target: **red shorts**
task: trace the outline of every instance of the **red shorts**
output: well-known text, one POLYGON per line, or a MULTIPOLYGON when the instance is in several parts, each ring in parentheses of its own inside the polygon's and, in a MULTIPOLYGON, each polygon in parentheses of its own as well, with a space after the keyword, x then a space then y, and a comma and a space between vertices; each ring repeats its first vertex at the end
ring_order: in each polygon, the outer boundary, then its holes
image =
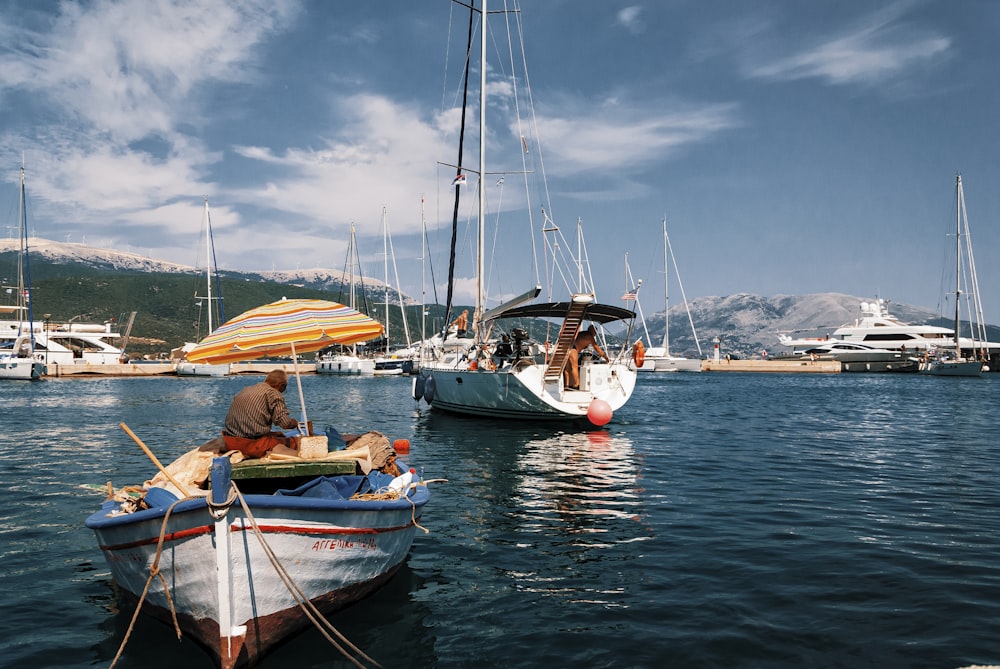
POLYGON ((286 437, 282 433, 274 432, 254 439, 231 436, 223 432, 222 436, 228 450, 238 450, 248 457, 255 458, 260 458, 277 445, 283 445, 297 450, 299 441, 297 437, 286 437))

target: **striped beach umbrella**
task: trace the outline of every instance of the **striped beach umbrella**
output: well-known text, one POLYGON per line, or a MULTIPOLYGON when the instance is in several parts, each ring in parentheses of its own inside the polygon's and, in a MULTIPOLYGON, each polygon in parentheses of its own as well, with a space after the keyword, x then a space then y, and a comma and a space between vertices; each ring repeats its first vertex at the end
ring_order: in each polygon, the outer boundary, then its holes
POLYGON ((383 334, 383 325, 356 310, 335 302, 311 299, 284 299, 249 310, 221 325, 194 347, 186 356, 188 361, 221 364, 271 357, 292 357, 304 423, 308 423, 297 359, 297 354, 317 351, 333 344, 349 345, 377 338, 383 334))
POLYGON ((188 361, 221 364, 252 360, 267 357, 286 357, 320 350, 334 344, 349 345, 381 337, 383 329, 381 324, 356 310, 335 302, 311 299, 283 299, 247 311, 221 325, 194 347, 186 356, 188 361))

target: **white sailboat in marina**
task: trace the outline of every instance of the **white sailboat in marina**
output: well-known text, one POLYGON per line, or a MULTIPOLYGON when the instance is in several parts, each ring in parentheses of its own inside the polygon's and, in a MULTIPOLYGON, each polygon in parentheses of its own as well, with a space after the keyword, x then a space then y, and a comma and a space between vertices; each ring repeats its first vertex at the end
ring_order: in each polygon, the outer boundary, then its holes
MULTIPOLYGON (((357 345, 353 344, 348 347, 339 347, 339 350, 328 351, 317 356, 315 370, 317 374, 327 374, 345 376, 372 376, 375 368, 375 360, 369 357, 358 356, 357 345)), ((347 254, 349 295, 348 306, 357 310, 356 300, 357 276, 355 272, 355 267, 360 272, 360 261, 357 249, 355 227, 352 222, 347 254)))
MULTIPOLYGON (((468 172, 476 176, 477 228, 475 306, 470 325, 473 338, 464 338, 447 327, 424 352, 422 373, 413 383, 414 398, 423 399, 435 410, 481 417, 525 419, 576 419, 586 417, 600 426, 630 399, 636 383, 636 371, 630 347, 621 348, 605 362, 578 350, 578 335, 597 332, 597 326, 623 321, 627 323, 627 342, 635 316, 631 310, 599 303, 591 282, 586 281, 582 253, 566 262, 562 277, 577 275, 576 286, 567 286, 567 300, 533 303, 543 290, 541 284, 492 308, 486 308, 486 178, 501 188, 505 172, 487 172, 487 24, 489 14, 484 0, 481 9, 469 8, 479 16, 479 166, 471 170, 462 165, 461 139, 455 177, 457 222, 458 200, 468 172), (572 387, 565 373, 568 365, 577 365, 578 387, 572 387), (502 351, 499 333, 508 334, 510 352, 502 351), (540 322, 557 334, 553 340, 540 333, 540 322)), ((555 258, 566 253, 567 244, 548 242, 559 237, 559 229, 550 216, 551 204, 543 206, 542 247, 555 258)), ((525 134, 515 133, 510 138, 523 162, 539 151, 529 143, 525 134)), ((519 237, 516 246, 520 255, 532 254, 535 230, 532 226, 531 238, 519 237)), ((497 24, 519 24, 511 30, 511 38, 521 34, 519 10, 497 24)), ((544 178, 544 170, 523 167, 515 174, 544 178)), ((450 271, 448 307, 450 311, 453 279, 450 271)), ((516 62, 497 70, 514 73, 516 62)))
POLYGON ((954 336, 952 345, 938 350, 921 362, 920 372, 928 375, 978 377, 986 370, 986 338, 982 304, 976 272, 961 175, 956 176, 955 276, 954 307, 954 336), (963 297, 964 295, 971 337, 964 341, 961 335, 961 322, 963 297))
POLYGON ((11 342, 11 349, 0 349, 0 379, 39 380, 46 372, 46 367, 41 358, 42 354, 36 352, 36 342, 33 324, 27 226, 26 222, 25 171, 22 165, 20 172, 19 205, 19 229, 20 245, 17 257, 16 280, 15 285, 4 286, 5 292, 13 298, 11 304, 0 306, 0 313, 9 314, 14 318, 6 324, 17 334, 11 342))
MULTIPOLYGON (((221 325, 225 320, 214 246, 209 205, 206 197, 204 204, 203 217, 203 228, 205 235, 206 265, 206 290, 205 295, 195 294, 196 303, 199 307, 206 306, 207 324, 205 335, 210 334, 213 330, 213 325, 221 325), (217 283, 214 296, 213 294, 213 282, 217 283)), ((196 363, 181 359, 175 365, 175 373, 182 376, 207 376, 216 377, 228 375, 231 367, 227 364, 214 365, 205 363, 196 363)), ((191 342, 182 347, 181 352, 185 353, 195 347, 197 343, 191 342)))
POLYGON ((385 330, 384 350, 381 355, 376 356, 374 362, 374 376, 395 376, 413 373, 419 365, 419 347, 414 347, 410 335, 403 295, 399 288, 399 276, 391 236, 389 231, 387 210, 383 208, 382 218, 384 270, 385 282, 384 296, 385 318, 384 322, 385 330), (393 271, 396 278, 397 294, 406 347, 394 350, 390 348, 389 330, 390 316, 390 283, 389 262, 391 256, 393 271))
MULTIPOLYGON (((657 347, 651 346, 644 351, 644 362, 638 369, 642 372, 702 372, 701 356, 702 352, 686 297, 674 257, 667 230, 666 218, 664 215, 663 222, 664 282, 664 332, 661 345, 657 347), (691 330, 699 355, 699 359, 695 359, 672 355, 670 351, 669 324, 669 272, 671 263, 674 267, 691 330)), ((653 343, 647 331, 646 333, 647 340, 653 343)), ((638 296, 636 301, 638 306, 638 296)), ((643 326, 645 330, 645 320, 643 326)))

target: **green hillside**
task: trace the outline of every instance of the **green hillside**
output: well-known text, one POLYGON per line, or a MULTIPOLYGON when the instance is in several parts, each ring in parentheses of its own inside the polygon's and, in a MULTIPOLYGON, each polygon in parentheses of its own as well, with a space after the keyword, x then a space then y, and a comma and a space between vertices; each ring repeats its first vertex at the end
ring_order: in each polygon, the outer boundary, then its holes
MULTIPOLYGON (((32 267, 34 319, 41 320, 47 316, 54 321, 106 322, 113 319, 124 328, 132 311, 136 312, 127 351, 131 356, 162 355, 186 342, 199 339, 205 335, 204 314, 200 313, 194 295, 204 293, 204 277, 159 273, 97 271, 75 266, 34 263, 32 267)), ((242 275, 235 275, 221 279, 224 312, 227 320, 251 308, 287 297, 347 301, 342 293, 276 283, 242 275)), ((390 307, 390 344, 394 347, 406 345, 399 309, 390 307)), ((409 307, 406 311, 411 338, 417 340, 420 333, 420 307, 409 307)), ((427 307, 440 320, 443 307, 427 307)), ((384 311, 380 308, 376 318, 381 321, 384 311)), ((431 328, 433 321, 429 315, 426 327, 431 328)))
MULTIPOLYGON (((132 311, 136 313, 125 351, 132 357, 162 357, 187 342, 201 340, 206 334, 206 315, 195 296, 205 293, 205 275, 138 271, 89 266, 83 263, 59 263, 33 258, 30 267, 34 319, 61 322, 73 321, 95 323, 114 321, 123 335, 132 311)), ((347 304, 349 298, 343 287, 331 290, 273 282, 255 274, 223 273, 221 285, 225 318, 230 319, 249 309, 286 297, 330 300, 347 304)), ((408 344, 399 305, 389 307, 389 347, 394 350, 408 344)), ((377 289, 366 289, 359 309, 381 322, 385 321, 384 293, 377 289)), ((427 305, 425 322, 425 336, 431 336, 444 326, 444 305, 427 305)), ((8 286, 16 284, 16 253, 0 253, 0 278, 8 286)), ((410 343, 421 340, 421 308, 414 306, 405 308, 410 343)), ((527 321, 515 324, 525 328, 537 339, 545 339, 548 323, 527 321)), ((452 319, 465 308, 473 312, 472 306, 455 306, 452 319)), ((374 350, 382 350, 385 341, 368 343, 374 350)))

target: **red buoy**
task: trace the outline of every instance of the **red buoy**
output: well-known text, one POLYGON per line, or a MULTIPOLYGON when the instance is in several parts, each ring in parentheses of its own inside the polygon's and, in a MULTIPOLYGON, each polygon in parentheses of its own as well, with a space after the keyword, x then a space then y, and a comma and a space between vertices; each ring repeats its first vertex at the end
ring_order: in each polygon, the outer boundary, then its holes
POLYGON ((602 426, 606 424, 611 420, 613 412, 609 404, 605 401, 596 397, 590 404, 588 408, 587 415, 588 420, 596 426, 602 426))

